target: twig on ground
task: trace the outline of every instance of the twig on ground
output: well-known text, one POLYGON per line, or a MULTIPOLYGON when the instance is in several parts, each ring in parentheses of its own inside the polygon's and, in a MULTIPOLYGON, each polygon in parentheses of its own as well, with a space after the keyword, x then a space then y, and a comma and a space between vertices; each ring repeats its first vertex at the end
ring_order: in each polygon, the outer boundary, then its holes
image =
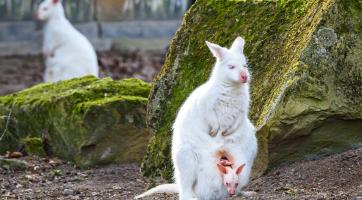
POLYGON ((3 132, 0 137, 0 143, 2 141, 3 137, 4 137, 6 132, 7 132, 8 127, 12 113, 15 102, 14 102, 7 117, 7 122, 6 120, 5 128, 3 132))

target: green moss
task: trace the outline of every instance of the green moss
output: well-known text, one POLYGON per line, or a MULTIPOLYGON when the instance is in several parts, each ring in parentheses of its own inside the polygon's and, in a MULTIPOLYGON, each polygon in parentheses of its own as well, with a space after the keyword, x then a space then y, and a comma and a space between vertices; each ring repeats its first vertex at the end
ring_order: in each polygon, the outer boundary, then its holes
MULTIPOLYGON (((98 79, 91 76, 64 81, 53 84, 41 84, 11 95, 0 97, 0 115, 6 116, 11 110, 12 114, 10 123, 4 138, 0 143, 0 152, 16 148, 20 143, 28 140, 23 138, 40 138, 48 146, 47 152, 75 162, 82 167, 91 165, 125 161, 125 155, 121 160, 120 152, 125 153, 138 158, 131 161, 140 160, 140 153, 145 151, 141 146, 145 148, 149 135, 146 130, 145 119, 147 99, 150 88, 149 84, 137 79, 126 79, 118 81, 114 81, 110 78, 98 79), (89 155, 95 152, 89 150, 96 144, 98 152, 105 151, 106 145, 116 147, 110 150, 113 156, 104 160, 104 154, 97 153, 98 157, 89 155), (138 146, 133 149, 125 146, 120 140, 130 134, 134 135, 132 143, 140 142, 138 146), (112 141, 111 136, 118 139, 112 141), (119 129, 113 127, 124 127, 119 129)), ((3 119, 0 123, 0 131, 4 128, 5 124, 3 119)))
POLYGON ((27 163, 25 161, 14 159, 1 159, 0 157, 0 167, 5 169, 8 170, 22 170, 27 168, 27 163))
POLYGON ((252 103, 250 117, 258 129, 259 152, 255 166, 255 172, 258 176, 267 168, 269 159, 268 152, 273 150, 268 144, 303 135, 310 135, 325 119, 332 118, 354 119, 361 117, 361 64, 360 47, 361 41, 358 37, 361 25, 361 2, 357 0, 348 1, 336 0, 293 0, 261 1, 252 0, 236 1, 198 0, 185 16, 182 25, 172 42, 164 65, 160 73, 154 81, 154 85, 151 90, 147 121, 155 136, 149 144, 148 153, 144 160, 142 169, 144 174, 152 176, 166 174, 167 179, 172 172, 172 167, 170 159, 170 145, 171 125, 180 106, 190 93, 198 86, 207 80, 211 71, 214 59, 203 41, 207 40, 225 46, 230 45, 235 38, 240 35, 247 39, 245 53, 249 60, 249 65, 253 75, 252 86, 252 103))
POLYGON ((0 99, 0 103, 7 105, 13 104, 20 105, 29 103, 36 104, 44 104, 66 98, 71 97, 71 103, 85 102, 87 100, 92 100, 105 98, 117 95, 148 97, 150 85, 138 79, 125 79, 121 81, 114 81, 110 78, 98 79, 92 76, 85 76, 87 77, 63 81, 53 84, 46 83, 38 85, 15 94, 3 97, 0 99))
POLYGON ((46 155, 45 151, 44 151, 42 139, 37 137, 34 138, 28 137, 21 139, 21 142, 24 146, 25 150, 29 155, 33 155, 44 156, 46 155))
POLYGON ((282 162, 286 162, 309 157, 318 157, 325 154, 327 148, 329 154, 354 147, 360 147, 362 138, 358 137, 362 131, 362 127, 358 126, 358 122, 362 117, 362 93, 361 80, 362 68, 361 64, 362 40, 355 36, 360 34, 362 1, 337 1, 324 16, 307 47, 303 50, 300 60, 303 66, 298 68, 297 79, 287 90, 284 98, 276 109, 276 114, 268 121, 269 127, 271 160, 274 165, 282 162), (331 120, 336 122, 330 124, 331 120), (285 144, 289 142, 291 146, 285 144), (346 127, 342 129, 338 127, 346 127))

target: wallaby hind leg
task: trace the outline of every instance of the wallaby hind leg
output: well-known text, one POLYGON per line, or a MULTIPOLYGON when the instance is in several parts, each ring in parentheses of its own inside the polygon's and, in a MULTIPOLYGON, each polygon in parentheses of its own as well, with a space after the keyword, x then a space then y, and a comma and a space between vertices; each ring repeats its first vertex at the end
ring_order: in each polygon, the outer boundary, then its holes
POLYGON ((195 195, 193 190, 193 186, 197 180, 197 165, 198 161, 197 154, 191 150, 185 149, 186 150, 181 150, 176 153, 175 156, 174 160, 175 168, 175 176, 178 186, 179 184, 180 200, 187 200, 194 199, 195 195))

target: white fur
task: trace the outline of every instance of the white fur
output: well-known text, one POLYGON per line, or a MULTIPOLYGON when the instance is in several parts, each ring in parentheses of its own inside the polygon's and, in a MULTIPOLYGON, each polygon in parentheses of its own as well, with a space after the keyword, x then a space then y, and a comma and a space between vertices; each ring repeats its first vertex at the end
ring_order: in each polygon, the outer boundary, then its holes
POLYGON ((51 82, 89 75, 93 75, 98 77, 99 70, 98 68, 97 57, 94 49, 88 40, 77 30, 76 30, 66 18, 64 14, 64 10, 60 0, 58 2, 54 2, 54 0, 45 0, 40 5, 38 9, 37 16, 38 20, 45 20, 46 24, 44 30, 43 53, 45 60, 46 68, 44 76, 44 82, 51 82))
POLYGON ((178 193, 178 186, 175 184, 164 184, 153 188, 142 194, 135 197, 135 199, 137 199, 145 197, 155 193, 178 193))
POLYGON ((257 150, 257 142, 255 134, 255 128, 248 118, 249 107, 250 101, 249 88, 250 75, 247 66, 246 58, 243 53, 244 41, 242 38, 238 37, 234 42, 231 48, 227 49, 211 43, 207 42, 208 47, 216 58, 216 62, 210 79, 191 93, 180 109, 173 126, 172 151, 172 156, 175 174, 176 183, 179 188, 180 200, 188 200, 195 198, 202 200, 215 200, 227 198, 228 193, 216 165, 217 159, 214 153, 221 149, 227 150, 235 159, 234 166, 239 166, 245 163, 245 167, 239 177, 239 185, 237 191, 240 195, 242 186, 243 187, 248 183, 252 167, 257 150), (248 81, 241 81, 240 74, 247 75, 248 81), (217 137, 211 137, 209 132, 215 132, 217 137), (194 192, 192 186, 197 183, 194 192), (230 64, 235 67, 232 70, 230 64))
POLYGON ((239 190, 247 184, 249 179, 252 166, 257 150, 257 144, 254 127, 248 118, 249 107, 250 101, 249 88, 250 75, 247 66, 246 58, 243 53, 244 41, 242 38, 238 37, 234 42, 231 48, 227 49, 208 42, 207 43, 211 51, 216 58, 216 62, 211 77, 207 82, 196 89, 188 98, 180 109, 173 127, 172 156, 175 169, 175 176, 176 182, 180 187, 180 200, 186 200, 194 196, 191 186, 193 181, 197 178, 198 182, 205 180, 205 184, 197 184, 201 189, 202 193, 196 192, 196 197, 200 199, 220 199, 225 198, 226 193, 221 191, 211 197, 207 195, 219 188, 221 179, 215 176, 215 171, 210 168, 212 164, 212 155, 216 148, 221 147, 228 150, 235 158, 235 165, 238 166, 244 162, 246 165, 239 178, 239 190), (249 80, 245 83, 240 83, 240 74, 247 74, 249 80), (217 132, 217 138, 210 137, 209 132, 217 132), (221 136, 223 132, 229 133, 229 136, 221 136), (201 173, 204 169, 209 169, 209 172, 201 173), (230 65, 234 66, 234 69, 230 69, 230 65))

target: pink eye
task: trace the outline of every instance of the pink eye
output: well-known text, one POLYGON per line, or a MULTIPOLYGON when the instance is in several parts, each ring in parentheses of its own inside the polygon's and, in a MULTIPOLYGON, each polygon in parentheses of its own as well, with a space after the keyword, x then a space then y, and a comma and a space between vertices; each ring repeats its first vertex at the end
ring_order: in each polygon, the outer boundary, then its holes
POLYGON ((233 65, 228 65, 229 69, 234 69, 236 67, 233 65))

